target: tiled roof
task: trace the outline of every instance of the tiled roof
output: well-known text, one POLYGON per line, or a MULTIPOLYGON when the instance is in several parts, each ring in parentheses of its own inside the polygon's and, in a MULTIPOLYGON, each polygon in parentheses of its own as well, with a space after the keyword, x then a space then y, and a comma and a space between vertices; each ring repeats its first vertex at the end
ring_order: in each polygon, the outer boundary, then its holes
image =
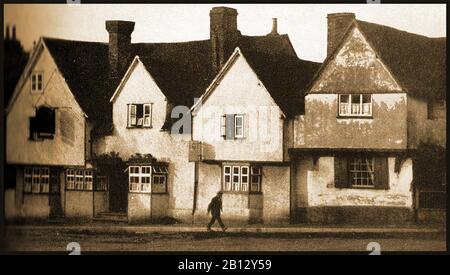
MULTIPOLYGON (((211 49, 209 40, 172 43, 136 43, 131 45, 131 57, 139 56, 142 61, 170 102, 173 106, 180 105, 192 106, 195 97, 200 97, 214 77, 211 62, 211 49)), ((111 106, 109 101, 120 80, 110 81, 108 69, 108 43, 76 41, 48 38, 44 38, 45 43, 72 92, 82 108, 90 118, 108 128, 111 121, 111 106)), ((241 36, 238 45, 251 55, 252 64, 260 77, 274 94, 277 101, 283 109, 289 108, 284 97, 292 96, 295 91, 288 88, 301 86, 308 74, 298 74, 290 70, 309 69, 314 68, 313 63, 304 62, 298 59, 287 35, 278 35, 274 36, 241 36), (275 75, 274 80, 269 77, 275 75)), ((290 108, 286 113, 292 113, 290 108)))
POLYGON ((410 94, 418 97, 427 98, 443 99, 446 98, 446 38, 431 38, 416 34, 377 24, 356 20, 360 29, 379 55, 382 60, 389 68, 400 83, 410 94))

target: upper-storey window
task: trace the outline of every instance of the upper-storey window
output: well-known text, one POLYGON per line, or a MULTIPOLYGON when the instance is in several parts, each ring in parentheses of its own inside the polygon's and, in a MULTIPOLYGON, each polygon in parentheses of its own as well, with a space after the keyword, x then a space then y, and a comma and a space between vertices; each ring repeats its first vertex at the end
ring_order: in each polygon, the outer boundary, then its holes
POLYGON ((41 72, 33 72, 31 76, 31 92, 34 93, 41 93, 43 90, 43 73, 41 72))
POLYGON ((30 117, 29 122, 29 138, 32 140, 53 139, 55 132, 55 109, 47 107, 40 107, 36 110, 36 114, 34 117, 30 117))
POLYGON ((226 139, 228 140, 235 139, 240 139, 245 138, 244 129, 244 117, 246 117, 242 114, 227 114, 222 116, 221 121, 221 136, 226 139))
POLYGON ((368 94, 339 94, 339 116, 349 116, 364 117, 368 117, 372 116, 372 95, 368 94))
POLYGON ((126 125, 130 128, 151 128, 152 126, 152 104, 150 103, 146 103, 144 104, 128 104, 128 125, 126 125))

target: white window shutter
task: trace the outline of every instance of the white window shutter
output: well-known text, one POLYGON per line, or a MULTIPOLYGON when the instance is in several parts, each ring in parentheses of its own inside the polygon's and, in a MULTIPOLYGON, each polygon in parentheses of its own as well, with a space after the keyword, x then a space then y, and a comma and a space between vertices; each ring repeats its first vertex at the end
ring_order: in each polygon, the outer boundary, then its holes
POLYGON ((143 126, 146 127, 151 127, 151 120, 152 108, 152 104, 144 104, 143 117, 144 121, 143 122, 143 126))
POLYGON ((136 105, 132 104, 130 104, 129 107, 129 126, 136 126, 137 124, 136 109, 136 105))

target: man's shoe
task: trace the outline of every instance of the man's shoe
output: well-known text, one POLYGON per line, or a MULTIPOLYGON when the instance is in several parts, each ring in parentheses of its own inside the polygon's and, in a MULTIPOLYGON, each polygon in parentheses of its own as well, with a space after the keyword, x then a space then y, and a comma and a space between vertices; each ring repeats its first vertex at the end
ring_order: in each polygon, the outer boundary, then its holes
POLYGON ((207 227, 207 231, 210 232, 212 231, 210 227, 207 227))
POLYGON ((222 230, 224 233, 227 229, 227 227, 223 227, 222 230))

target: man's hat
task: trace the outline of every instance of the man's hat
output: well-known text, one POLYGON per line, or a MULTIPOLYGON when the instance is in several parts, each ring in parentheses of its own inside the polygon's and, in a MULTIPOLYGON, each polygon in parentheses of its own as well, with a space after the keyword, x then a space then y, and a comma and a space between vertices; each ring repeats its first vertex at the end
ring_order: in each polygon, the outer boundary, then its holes
POLYGON ((217 193, 218 195, 222 195, 223 193, 223 191, 218 191, 217 193))

